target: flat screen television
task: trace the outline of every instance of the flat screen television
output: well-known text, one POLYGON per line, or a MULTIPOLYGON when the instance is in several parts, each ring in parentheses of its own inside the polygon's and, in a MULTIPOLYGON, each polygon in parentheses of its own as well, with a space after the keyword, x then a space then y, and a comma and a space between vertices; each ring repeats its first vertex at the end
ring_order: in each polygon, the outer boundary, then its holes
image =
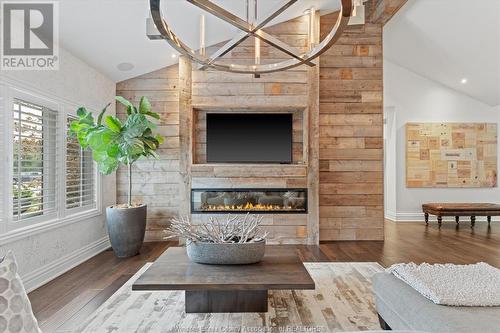
POLYGON ((292 162, 292 130, 293 114, 241 114, 207 113, 207 147, 207 163, 280 163, 284 164, 292 162))

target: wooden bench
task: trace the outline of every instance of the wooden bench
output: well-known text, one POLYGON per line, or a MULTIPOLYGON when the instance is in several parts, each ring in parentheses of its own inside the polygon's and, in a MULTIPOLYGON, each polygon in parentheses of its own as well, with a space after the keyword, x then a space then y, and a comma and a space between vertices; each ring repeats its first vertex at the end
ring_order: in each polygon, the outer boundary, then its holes
POLYGON ((475 225, 476 216, 487 216, 488 226, 491 224, 491 216, 500 216, 500 205, 491 203, 428 203, 422 205, 424 215, 426 224, 428 224, 429 219, 429 215, 436 215, 439 226, 441 226, 443 216, 455 216, 455 220, 458 225, 459 222, 459 216, 470 216, 471 223, 471 227, 475 225))

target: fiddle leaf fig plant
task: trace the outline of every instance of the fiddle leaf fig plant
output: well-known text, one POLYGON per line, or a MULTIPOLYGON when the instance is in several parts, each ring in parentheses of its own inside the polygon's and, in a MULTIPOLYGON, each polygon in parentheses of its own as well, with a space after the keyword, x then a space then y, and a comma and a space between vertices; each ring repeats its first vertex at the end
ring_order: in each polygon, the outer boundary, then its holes
POLYGON ((132 172, 131 168, 132 164, 142 157, 149 157, 158 158, 156 151, 164 139, 161 135, 153 133, 157 126, 148 119, 160 119, 159 114, 152 111, 151 103, 145 96, 141 97, 138 108, 126 99, 120 96, 115 96, 116 101, 125 106, 127 113, 127 117, 123 122, 117 117, 105 114, 109 104, 96 117, 84 107, 80 107, 77 111, 78 120, 73 121, 70 126, 70 135, 76 135, 79 143, 83 149, 90 149, 101 173, 106 175, 113 172, 122 164, 128 166, 128 207, 132 207, 132 172))

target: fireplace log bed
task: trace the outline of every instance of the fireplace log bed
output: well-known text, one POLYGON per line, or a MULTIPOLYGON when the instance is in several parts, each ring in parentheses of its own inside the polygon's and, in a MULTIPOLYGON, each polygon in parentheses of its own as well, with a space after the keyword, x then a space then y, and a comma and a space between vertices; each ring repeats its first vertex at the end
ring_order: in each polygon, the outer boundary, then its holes
POLYGON ((303 214, 307 213, 307 189, 283 189, 277 188, 243 189, 192 189, 191 194, 191 212, 195 214, 202 213, 252 213, 265 214, 294 213, 303 214))

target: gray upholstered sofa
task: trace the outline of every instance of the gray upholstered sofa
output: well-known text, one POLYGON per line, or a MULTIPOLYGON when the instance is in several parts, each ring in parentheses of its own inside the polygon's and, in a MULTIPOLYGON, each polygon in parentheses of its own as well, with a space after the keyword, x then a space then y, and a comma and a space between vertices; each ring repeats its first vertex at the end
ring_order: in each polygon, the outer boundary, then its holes
POLYGON ((385 329, 433 332, 472 332, 477 333, 500 332, 500 307, 457 307, 437 305, 426 298, 402 281, 389 273, 384 272, 373 275, 373 286, 377 311, 381 320, 381 326, 385 329))

